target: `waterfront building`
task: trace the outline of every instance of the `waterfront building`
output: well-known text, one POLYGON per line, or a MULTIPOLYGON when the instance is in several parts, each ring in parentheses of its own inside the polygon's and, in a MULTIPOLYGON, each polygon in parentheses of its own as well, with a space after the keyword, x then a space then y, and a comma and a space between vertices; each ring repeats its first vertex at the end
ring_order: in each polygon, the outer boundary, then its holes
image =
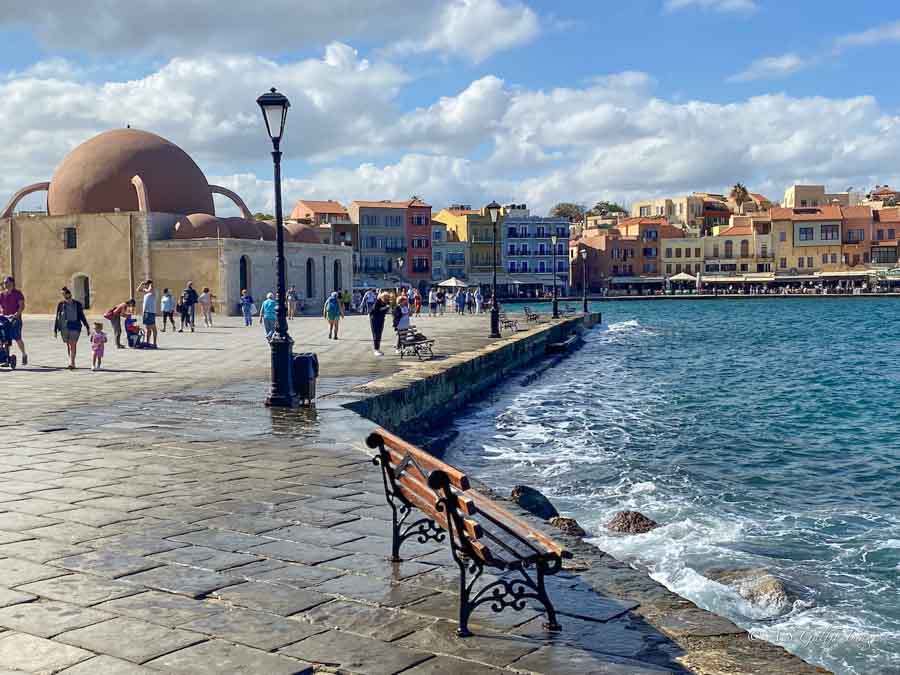
POLYGON ((432 226, 431 216, 432 206, 415 197, 407 203, 406 216, 406 246, 408 258, 403 269, 403 276, 413 285, 418 287, 421 291, 426 288, 432 277, 432 226))
POLYGON ((307 200, 301 199, 296 202, 286 221, 313 225, 317 230, 322 243, 348 246, 353 249, 353 265, 354 271, 358 271, 359 265, 359 233, 357 224, 352 222, 348 211, 340 202, 333 200, 307 200))
POLYGON ((900 191, 893 190, 889 185, 876 185, 874 190, 866 196, 865 203, 875 208, 883 208, 897 205, 900 201, 900 191))
POLYGON ((363 285, 382 286, 386 280, 393 282, 401 280, 397 272, 399 258, 403 258, 405 265, 407 256, 406 239, 406 223, 408 202, 355 200, 349 205, 350 220, 358 225, 359 233, 359 250, 360 262, 359 269, 363 285))
MULTIPOLYGON (((134 295, 139 282, 151 278, 158 292, 167 287, 177 294, 191 279, 197 288, 210 287, 217 312, 237 314, 241 288, 258 298, 275 289, 275 227, 272 223, 255 220, 238 194, 210 183, 195 162, 179 147, 156 134, 129 128, 106 131, 78 146, 61 161, 50 181, 29 186, 14 194, 0 216, 0 270, 16 277, 17 284, 27 295, 29 313, 53 313, 60 299, 59 289, 65 284, 90 313, 100 313, 134 295), (14 211, 22 197, 40 191, 47 191, 47 214, 23 216, 14 211), (213 194, 225 196, 241 213, 242 217, 217 217, 213 194)), ((349 247, 322 244, 315 227, 291 221, 285 224, 287 285, 296 285, 307 297, 321 303, 333 289, 350 287, 353 279, 352 251, 349 247)))
POLYGON ((637 201, 631 205, 631 216, 648 218, 653 217, 665 217, 670 224, 684 228, 689 232, 699 233, 699 228, 702 221, 704 206, 704 198, 699 192, 690 195, 675 197, 667 197, 637 201))
POLYGON ((789 187, 785 190, 782 208, 811 208, 836 205, 845 207, 860 205, 864 200, 863 193, 850 189, 844 192, 826 193, 824 185, 800 185, 796 184, 789 187))
POLYGON ((772 224, 768 213, 749 216, 734 216, 732 225, 714 228, 712 236, 703 237, 703 249, 704 261, 703 268, 704 278, 713 275, 730 276, 752 274, 768 274, 774 271, 774 251, 772 241, 772 224))
MULTIPOLYGON (((468 248, 468 278, 470 282, 486 286, 492 284, 493 264, 493 225, 486 209, 475 210, 467 205, 455 205, 441 211, 432 218, 436 221, 447 225, 448 237, 452 232, 458 241, 467 243, 468 248)), ((506 285, 512 280, 503 272, 506 268, 505 261, 504 217, 501 213, 497 225, 497 272, 498 286, 506 285)))
POLYGON ((873 212, 873 232, 871 246, 871 263, 877 266, 896 266, 898 259, 898 237, 900 237, 900 207, 878 209, 873 212))
POLYGON ((462 280, 466 279, 468 275, 467 264, 467 242, 460 241, 456 233, 448 230, 446 224, 436 221, 432 221, 432 281, 439 282, 446 280, 451 277, 456 277, 462 280))
POLYGON ((661 239, 660 248, 662 252, 662 265, 664 276, 669 277, 682 273, 686 273, 696 276, 702 272, 704 260, 704 244, 703 239, 696 237, 666 237, 661 239))
POLYGON ((843 222, 842 233, 841 259, 842 267, 852 268, 865 268, 869 266, 871 257, 871 250, 877 234, 874 225, 872 208, 868 206, 853 206, 841 208, 843 222))
POLYGON ((771 210, 772 235, 776 274, 811 275, 816 272, 836 272, 842 269, 842 244, 843 214, 840 206, 834 205, 797 208, 775 208, 771 210))
POLYGON ((568 259, 570 224, 567 218, 531 216, 526 204, 510 204, 503 208, 504 219, 505 263, 508 281, 507 294, 531 296, 552 290, 555 274, 558 291, 563 294, 569 282, 569 263, 568 259), (553 236, 557 237, 554 268, 553 236))

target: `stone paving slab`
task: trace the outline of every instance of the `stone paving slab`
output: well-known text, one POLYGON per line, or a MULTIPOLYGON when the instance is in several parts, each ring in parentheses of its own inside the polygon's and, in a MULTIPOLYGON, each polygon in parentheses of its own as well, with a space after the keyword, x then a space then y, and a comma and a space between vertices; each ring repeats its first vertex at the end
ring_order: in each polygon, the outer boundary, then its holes
POLYGON ((188 675, 221 675, 225 673, 238 675, 313 675, 313 667, 298 660, 219 640, 213 640, 174 652, 148 662, 149 667, 167 672, 188 675))
POLYGON ((374 639, 336 631, 328 631, 316 635, 281 650, 280 653, 294 656, 309 662, 370 675, 393 675, 433 657, 429 653, 422 651, 415 651, 374 639))
POLYGON ((212 636, 266 651, 272 651, 324 631, 328 627, 285 618, 266 612, 237 608, 230 608, 224 611, 180 625, 183 629, 212 636))
POLYGON ((150 669, 130 662, 106 655, 100 655, 82 662, 76 665, 61 671, 59 675, 158 675, 159 671, 150 669))
POLYGON ((49 600, 18 604, 0 609, 0 626, 40 637, 49 638, 64 632, 114 618, 112 614, 67 603, 49 600))
POLYGON ((200 634, 177 629, 168 628, 131 618, 118 617, 99 623, 62 633, 55 638, 60 642, 130 661, 140 664, 157 657, 203 641, 205 637, 200 634))
POLYGON ((73 646, 18 632, 0 634, 0 668, 7 668, 13 671, 22 671, 36 675, 49 675, 94 656, 91 652, 73 646))

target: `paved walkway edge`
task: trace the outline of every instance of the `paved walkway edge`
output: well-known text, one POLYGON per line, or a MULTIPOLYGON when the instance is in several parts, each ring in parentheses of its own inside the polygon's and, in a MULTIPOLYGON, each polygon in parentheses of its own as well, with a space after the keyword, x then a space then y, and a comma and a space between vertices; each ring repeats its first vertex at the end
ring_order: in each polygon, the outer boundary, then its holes
MULTIPOLYGON (((601 594, 637 603, 635 613, 679 645, 685 651, 680 661, 693 672, 705 675, 732 673, 789 673, 793 675, 828 674, 827 670, 807 663, 779 646, 757 639, 725 618, 714 614, 673 593, 643 572, 621 562, 580 538, 567 537, 482 484, 478 487, 499 500, 505 500, 512 510, 552 536, 564 541, 576 553, 581 575, 601 594)), ((455 411, 507 379, 512 372, 535 363, 547 355, 547 346, 572 334, 598 325, 601 321, 600 312, 525 327, 478 350, 459 353, 444 359, 418 363, 400 372, 354 388, 344 406, 389 430, 398 431, 412 423, 419 428, 437 426, 433 421, 453 418, 448 413, 455 411), (427 418, 422 416, 421 410, 429 410, 427 418)))

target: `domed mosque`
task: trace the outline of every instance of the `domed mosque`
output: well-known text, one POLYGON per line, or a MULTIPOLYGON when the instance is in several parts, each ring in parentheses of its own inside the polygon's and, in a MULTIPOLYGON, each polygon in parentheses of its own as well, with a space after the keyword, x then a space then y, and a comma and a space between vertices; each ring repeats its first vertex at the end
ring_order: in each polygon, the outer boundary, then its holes
MULTIPOLYGON (((59 289, 67 285, 84 304, 98 314, 133 295, 138 284, 150 277, 159 291, 168 287, 176 297, 190 280, 196 288, 209 287, 215 298, 216 311, 237 315, 241 289, 247 289, 256 299, 275 289, 275 224, 254 219, 241 197, 225 187, 210 184, 196 162, 179 146, 153 133, 129 128, 106 131, 77 146, 60 162, 49 181, 23 187, 13 195, 0 215, 0 273, 13 275, 27 298, 29 312, 52 312, 60 298, 59 289), (42 191, 47 193, 47 213, 16 213, 16 207, 25 196, 42 191), (241 217, 217 217, 212 195, 220 194, 234 203, 241 217)), ((284 231, 288 286, 295 285, 301 296, 319 307, 331 290, 352 287, 352 248, 322 243, 317 227, 291 222, 284 231)))

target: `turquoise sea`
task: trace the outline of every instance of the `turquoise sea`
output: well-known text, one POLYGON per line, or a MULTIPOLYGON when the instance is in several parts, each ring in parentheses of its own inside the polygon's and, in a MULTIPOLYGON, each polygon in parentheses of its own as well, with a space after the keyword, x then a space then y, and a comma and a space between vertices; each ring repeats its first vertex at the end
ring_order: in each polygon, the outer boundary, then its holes
POLYGON ((523 482, 543 490, 562 512, 577 518, 597 546, 639 567, 677 593, 808 660, 842 674, 898 673, 900 652, 900 299, 775 298, 742 300, 605 302, 592 305, 605 316, 602 326, 587 332, 585 346, 533 380, 517 377, 453 424, 457 435, 445 455, 502 491, 523 482), (705 569, 764 567, 783 580, 794 595, 789 607, 751 605, 735 591, 703 576, 705 569), (627 537, 610 536, 602 526, 616 510, 637 509, 664 525, 649 534, 627 537))

